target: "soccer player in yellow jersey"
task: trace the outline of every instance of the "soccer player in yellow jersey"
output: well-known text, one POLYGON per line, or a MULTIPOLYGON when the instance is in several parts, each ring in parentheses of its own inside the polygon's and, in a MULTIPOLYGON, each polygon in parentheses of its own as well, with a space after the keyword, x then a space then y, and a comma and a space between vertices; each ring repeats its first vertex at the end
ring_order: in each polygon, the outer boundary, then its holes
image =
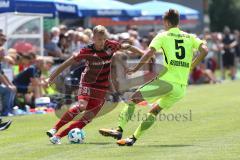
POLYGON ((139 63, 133 68, 128 70, 128 74, 134 73, 152 58, 158 51, 162 50, 164 57, 164 65, 167 69, 166 73, 162 76, 158 76, 156 79, 142 87, 133 95, 132 100, 126 108, 124 108, 121 114, 119 121, 119 126, 117 130, 109 129, 100 129, 99 131, 102 135, 106 136, 110 136, 118 139, 117 144, 124 146, 132 146, 136 141, 146 130, 152 126, 157 116, 162 109, 166 109, 171 107, 175 103, 184 97, 186 89, 190 71, 204 59, 208 52, 207 46, 203 43, 204 42, 192 34, 189 34, 180 30, 178 26, 179 24, 179 14, 177 10, 170 9, 169 11, 164 14, 163 23, 166 31, 158 34, 152 41, 149 46, 149 50, 147 52, 141 59, 139 63), (152 97, 149 93, 155 94, 158 98, 154 101, 154 105, 148 114, 146 120, 142 121, 142 122, 131 137, 122 140, 122 133, 127 122, 133 114, 134 110, 136 104, 144 100, 148 101, 152 97), (154 86, 159 86, 159 89, 161 89, 162 82, 165 82, 171 86, 169 91, 165 94, 161 96, 157 94, 162 91, 149 92, 149 87, 154 86), (198 50, 200 53, 193 60, 193 54, 194 50, 198 50))

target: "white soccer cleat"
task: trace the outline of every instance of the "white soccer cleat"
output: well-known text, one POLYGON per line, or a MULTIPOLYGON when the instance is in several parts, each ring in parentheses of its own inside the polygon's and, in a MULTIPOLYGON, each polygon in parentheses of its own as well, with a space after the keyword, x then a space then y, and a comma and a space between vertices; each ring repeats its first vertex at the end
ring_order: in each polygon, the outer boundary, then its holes
POLYGON ((61 144, 60 138, 56 136, 54 136, 49 139, 52 144, 61 144))
POLYGON ((9 126, 11 125, 12 121, 10 120, 6 122, 3 122, 2 124, 1 118, 0 121, 0 131, 8 129, 9 126))
POLYGON ((57 130, 53 128, 49 130, 46 132, 46 133, 49 138, 53 137, 56 133, 57 131, 57 130))

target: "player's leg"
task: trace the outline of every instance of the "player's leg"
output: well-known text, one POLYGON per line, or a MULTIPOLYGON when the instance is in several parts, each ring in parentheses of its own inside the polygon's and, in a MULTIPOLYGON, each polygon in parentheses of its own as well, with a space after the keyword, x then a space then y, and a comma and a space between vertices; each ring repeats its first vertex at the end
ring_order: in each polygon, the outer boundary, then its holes
MULTIPOLYGON (((79 128, 80 129, 84 128, 87 124, 91 122, 92 120, 96 115, 97 114, 92 113, 95 111, 86 111, 86 113, 84 113, 83 117, 80 119, 72 122, 71 125, 70 124, 67 128, 60 132, 55 135, 56 136, 60 138, 62 138, 66 136, 69 132, 70 131, 75 128, 79 128)), ((99 109, 98 112, 100 109, 99 107, 99 109)), ((95 110, 96 112, 96 109, 95 110)))
POLYGON ((62 131, 56 134, 51 138, 50 137, 50 142, 54 144, 60 144, 60 139, 68 134, 72 129, 77 128, 81 129, 85 127, 88 123, 90 123, 97 114, 101 109, 102 105, 103 107, 104 100, 96 99, 90 99, 88 102, 88 104, 86 110, 84 114, 79 120, 75 121, 65 129, 62 131))
POLYGON ((2 98, 2 108, 3 106, 1 113, 0 111, 0 116, 8 116, 8 114, 10 110, 13 106, 11 106, 9 99, 9 98, 11 95, 11 90, 5 87, 1 86, 0 87, 0 94, 2 98))
POLYGON ((179 84, 173 86, 173 90, 158 100, 158 101, 153 107, 148 114, 146 119, 143 121, 142 122, 135 131, 133 135, 130 137, 126 139, 122 139, 118 141, 117 142, 118 145, 127 146, 131 146, 135 143, 137 139, 139 139, 141 135, 153 125, 156 119, 156 117, 160 112, 163 109, 169 108, 170 107, 175 103, 181 99, 182 99, 185 94, 185 92, 186 86, 178 85, 179 84))
POLYGON ((133 114, 135 107, 135 105, 143 101, 152 102, 153 102, 157 99, 162 95, 164 95, 172 90, 172 86, 170 84, 160 80, 156 79, 141 88, 133 95, 131 100, 129 104, 122 111, 119 118, 119 128, 123 130, 125 127, 127 123, 131 118, 133 114))
POLYGON ((90 88, 86 86, 82 86, 82 84, 81 83, 78 92, 78 104, 72 107, 66 112, 64 114, 61 118, 55 125, 53 128, 46 132, 49 137, 51 137, 63 126, 74 119, 79 113, 85 110, 86 110, 87 105, 90 98, 90 92, 91 94, 90 88))
POLYGON ((145 100, 141 94, 141 93, 142 92, 139 91, 135 92, 130 101, 124 108, 121 112, 119 117, 118 126, 119 130, 124 130, 127 123, 132 117, 133 114, 135 109, 135 105, 143 101, 145 101, 145 100))
POLYGON ((134 113, 135 105, 143 101, 150 101, 154 102, 155 100, 159 98, 159 96, 164 95, 172 90, 172 86, 168 83, 165 82, 158 79, 155 79, 143 87, 141 88, 136 92, 134 94, 131 99, 130 103, 126 106, 124 108, 120 114, 119 119, 118 128, 116 129, 100 129, 99 132, 103 135, 112 137, 116 139, 121 139, 122 135, 122 133, 127 123, 132 117, 133 113, 134 113))
POLYGON ((230 63, 230 75, 232 80, 235 80, 236 78, 236 72, 237 74, 235 59, 236 59, 234 54, 232 52, 229 56, 231 57, 229 57, 230 61, 229 59, 230 63))
POLYGON ((157 104, 154 105, 154 106, 147 115, 146 121, 145 119, 139 126, 131 137, 117 141, 117 144, 121 146, 122 145, 132 146, 141 135, 154 124, 156 117, 160 111, 163 109, 157 104))
POLYGON ((132 117, 133 114, 135 109, 135 105, 145 100, 143 98, 140 91, 136 91, 138 92, 135 92, 130 101, 128 105, 127 103, 126 105, 121 112, 119 116, 118 125, 119 126, 115 129, 106 129, 104 128, 99 130, 99 133, 103 135, 103 136, 112 137, 116 139, 121 139, 122 137, 123 130, 124 130, 127 123, 132 117))
POLYGON ((83 99, 79 99, 78 103, 72 107, 66 112, 63 115, 59 121, 55 124, 53 128, 46 132, 46 134, 50 137, 52 137, 60 128, 74 119, 74 117, 75 117, 81 112, 85 110, 87 105, 88 105, 88 100, 85 98, 81 98, 83 99))
MULTIPOLYGON (((123 131, 125 128, 125 127, 129 120, 131 120, 132 117, 134 113, 135 107, 135 105, 141 102, 145 101, 140 91, 141 90, 137 90, 132 96, 128 104, 125 104, 125 105, 119 116, 118 123, 118 127, 115 129, 101 129, 99 130, 100 134, 105 135, 103 136, 108 136, 112 137, 116 139, 120 139, 122 136, 123 131)), ((155 83, 156 77, 158 74, 162 76, 165 72, 166 74, 166 68, 163 68, 161 72, 162 73, 156 73, 156 72, 152 70, 144 76, 147 76, 145 77, 144 78, 146 83, 147 82, 149 82, 145 84, 144 87, 152 83, 155 83)), ((152 68, 154 64, 152 61, 153 65, 151 65, 152 68)), ((138 84, 138 81, 136 81, 136 84, 138 84)))

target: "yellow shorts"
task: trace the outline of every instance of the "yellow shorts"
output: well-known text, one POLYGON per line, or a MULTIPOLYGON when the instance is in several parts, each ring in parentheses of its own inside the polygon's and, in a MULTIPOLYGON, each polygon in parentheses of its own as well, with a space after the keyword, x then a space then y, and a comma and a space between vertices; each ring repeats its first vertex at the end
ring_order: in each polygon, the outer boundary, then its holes
POLYGON ((150 103, 158 103, 161 108, 166 109, 171 107, 175 103, 184 97, 186 92, 186 85, 184 85, 176 83, 171 83, 158 79, 156 79, 152 81, 145 85, 141 88, 138 90, 142 93, 141 94, 146 101, 150 103))

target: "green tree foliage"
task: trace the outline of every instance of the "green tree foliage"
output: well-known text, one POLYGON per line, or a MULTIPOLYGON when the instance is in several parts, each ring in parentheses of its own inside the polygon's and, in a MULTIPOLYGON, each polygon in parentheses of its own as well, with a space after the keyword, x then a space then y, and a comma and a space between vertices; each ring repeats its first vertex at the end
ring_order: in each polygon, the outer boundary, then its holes
POLYGON ((211 22, 210 26, 212 31, 222 31, 224 27, 224 26, 228 26, 232 29, 240 29, 240 1, 238 0, 211 0, 209 6, 209 14, 211 22))

